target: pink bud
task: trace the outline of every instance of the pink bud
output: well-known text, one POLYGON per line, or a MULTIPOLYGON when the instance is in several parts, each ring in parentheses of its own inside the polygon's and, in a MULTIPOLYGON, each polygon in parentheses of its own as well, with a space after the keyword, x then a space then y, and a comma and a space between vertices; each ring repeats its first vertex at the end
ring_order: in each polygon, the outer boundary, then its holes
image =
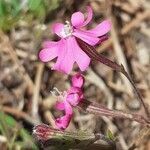
POLYGON ((41 140, 45 141, 53 137, 54 133, 54 131, 55 130, 51 129, 51 127, 48 127, 50 126, 43 124, 42 124, 35 126, 33 129, 33 133, 35 137, 39 140, 41 140))
POLYGON ((71 105, 75 107, 76 106, 80 103, 81 100, 83 100, 83 93, 81 89, 76 87, 72 87, 68 90, 68 94, 66 99, 71 105))
POLYGON ((82 88, 82 87, 84 83, 84 77, 79 73, 73 76, 71 82, 72 80, 72 86, 75 87, 82 88))
POLYGON ((71 120, 72 116, 72 114, 66 114, 66 115, 56 119, 55 122, 56 126, 60 129, 63 130, 67 128, 71 120))

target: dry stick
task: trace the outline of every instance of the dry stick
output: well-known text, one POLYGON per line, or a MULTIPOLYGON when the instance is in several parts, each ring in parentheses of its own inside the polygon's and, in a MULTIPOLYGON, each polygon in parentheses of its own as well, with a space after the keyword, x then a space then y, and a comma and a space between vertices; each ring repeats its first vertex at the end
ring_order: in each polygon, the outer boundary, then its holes
POLYGON ((118 1, 114 1, 113 5, 115 5, 115 6, 120 8, 122 11, 127 12, 127 13, 132 15, 136 13, 138 11, 139 7, 132 6, 132 5, 127 2, 123 3, 118 1))
MULTIPOLYGON (((43 72, 44 66, 41 62, 39 65, 38 63, 37 70, 37 71, 35 79, 35 83, 33 95, 32 102, 32 109, 31 114, 32 112, 32 116, 35 120, 35 118, 39 119, 38 112, 39 97, 40 88, 42 76, 43 72)), ((37 121, 40 122, 40 120, 37 121)))
POLYGON ((110 107, 110 110, 113 106, 113 97, 111 92, 107 87, 103 80, 91 69, 90 70, 89 68, 88 73, 85 78, 87 79, 101 89, 105 94, 107 98, 108 99, 109 99, 108 105, 107 105, 109 109, 110 107))
POLYGON ((150 118, 150 114, 148 109, 142 98, 141 94, 140 93, 136 87, 132 79, 129 75, 125 70, 123 66, 124 65, 119 65, 116 63, 108 59, 102 55, 97 52, 95 48, 95 47, 92 46, 86 43, 78 38, 76 38, 78 43, 80 46, 91 59, 96 60, 113 69, 124 74, 128 79, 131 83, 138 97, 143 105, 143 106, 148 117, 149 118, 150 118))
POLYGON ((55 120, 53 114, 48 110, 44 112, 44 117, 45 119, 48 123, 49 124, 53 127, 56 127, 55 122, 55 120))
MULTIPOLYGON (((140 23, 146 19, 150 18, 150 11, 146 10, 148 11, 145 11, 137 16, 137 17, 132 20, 126 25, 121 29, 121 34, 123 35, 129 33, 133 28, 137 27, 140 23)), ((99 48, 98 49, 99 52, 102 52, 106 49, 112 45, 112 39, 109 39, 99 48)))
MULTIPOLYGON (((113 45, 117 60, 118 63, 122 63, 122 64, 127 72, 129 73, 129 71, 125 56, 121 47, 120 42, 119 44, 119 39, 117 33, 117 32, 114 25, 115 25, 115 22, 113 16, 112 19, 112 27, 111 32, 113 41, 113 45)), ((131 84, 127 78, 121 74, 121 77, 126 87, 126 89, 130 95, 134 95, 131 93, 133 93, 133 89, 131 84)))
POLYGON ((137 17, 130 22, 126 25, 125 25, 121 31, 121 34, 125 34, 130 31, 135 27, 137 27, 137 25, 138 25, 144 20, 150 18, 150 11, 148 10, 144 11, 144 12, 137 15, 137 17))
POLYGON ((123 66, 122 67, 122 72, 128 79, 132 85, 135 90, 136 93, 142 104, 149 119, 150 119, 150 117, 149 106, 145 104, 142 98, 141 94, 137 88, 136 88, 135 84, 130 76, 125 70, 123 66))
MULTIPOLYGON (((122 133, 119 133, 118 127, 116 126, 110 118, 107 117, 109 116, 101 116, 101 117, 107 125, 107 127, 115 136, 116 132, 118 136, 117 135, 118 139, 117 137, 118 143, 122 144, 121 145, 120 150, 122 147, 123 150, 128 149, 127 143, 126 142, 122 133)), ((118 148, 119 150, 119 147, 118 148)))
MULTIPOLYGON (((26 69, 22 66, 24 65, 21 65, 19 60, 9 40, 8 36, 6 36, 0 29, 0 34, 3 38, 1 39, 4 40, 0 43, 2 43, 0 46, 1 46, 0 49, 3 49, 8 52, 12 60, 13 60, 17 67, 20 74, 27 84, 28 88, 29 86, 29 91, 30 91, 34 94, 33 97, 33 106, 32 113, 34 117, 35 115, 35 113, 36 115, 38 110, 36 109, 38 108, 37 103, 37 98, 41 99, 40 98, 39 92, 39 88, 40 87, 35 86, 30 77, 25 70, 26 69), (35 94, 33 91, 34 88, 35 94), (37 87, 37 90, 35 90, 36 88, 37 87)), ((44 72, 42 71, 43 69, 43 65, 41 64, 39 68, 40 71, 38 72, 44 72)), ((38 84, 39 86, 40 82, 39 84, 39 79, 38 79, 36 84, 38 84)), ((38 73, 37 76, 39 76, 38 73)), ((36 116, 35 118, 37 119, 36 116)))
POLYGON ((110 38, 99 46, 97 47, 97 51, 101 53, 105 51, 107 48, 111 47, 112 43, 112 38, 110 36, 110 38))
POLYGON ((16 52, 17 56, 21 58, 25 58, 24 59, 28 57, 30 59, 28 60, 35 61, 38 59, 36 55, 32 54, 30 54, 29 56, 28 51, 24 51, 17 49, 16 52))
POLYGON ((11 44, 10 43, 8 36, 6 35, 0 30, 0 36, 2 41, 0 47, 1 50, 4 50, 8 52, 11 58, 14 62, 18 68, 20 74, 27 84, 29 88, 30 91, 33 91, 34 85, 30 77, 26 72, 24 67, 21 65, 15 52, 11 44))
POLYGON ((8 36, 6 36, 0 29, 0 34, 3 38, 2 37, 3 41, 2 42, 3 44, 1 45, 4 50, 8 52, 11 58, 14 62, 18 68, 20 74, 27 84, 28 87, 30 92, 33 93, 32 104, 33 102, 32 109, 32 116, 35 116, 33 117, 37 119, 40 117, 37 117, 38 111, 38 98, 40 98, 39 94, 41 79, 41 75, 43 71, 44 66, 45 65, 41 64, 39 66, 38 72, 40 73, 37 73, 36 79, 36 83, 34 84, 36 84, 35 86, 31 79, 29 75, 26 73, 25 68, 21 65, 19 60, 9 40, 8 36))
POLYGON ((13 108, 6 106, 2 106, 4 107, 0 107, 0 111, 1 110, 5 112, 10 114, 19 118, 21 118, 34 125, 38 124, 37 123, 37 121, 32 118, 26 113, 22 111, 15 109, 17 108, 13 108))
POLYGON ((134 140, 129 148, 129 150, 135 150, 140 144, 141 146, 143 142, 146 137, 149 137, 150 133, 150 128, 144 127, 137 136, 134 140))
POLYGON ((137 114, 132 114, 116 110, 112 110, 107 108, 104 106, 97 103, 94 103, 87 100, 83 100, 79 105, 78 108, 85 111, 86 112, 87 112, 97 115, 102 115, 107 116, 120 118, 129 119, 133 121, 139 122, 139 123, 150 126, 150 120, 148 120, 142 116, 137 114))

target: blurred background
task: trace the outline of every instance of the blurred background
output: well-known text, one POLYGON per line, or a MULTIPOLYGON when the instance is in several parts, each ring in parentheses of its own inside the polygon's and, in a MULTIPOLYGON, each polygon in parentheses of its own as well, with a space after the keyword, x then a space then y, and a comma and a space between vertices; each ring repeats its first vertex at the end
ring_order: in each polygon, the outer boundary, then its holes
MULTIPOLYGON (((142 95, 145 102, 150 105, 150 17, 150 0, 60 0, 0 0, 0 150, 35 150, 42 149, 39 143, 35 142, 32 133, 33 126, 40 123, 44 123, 54 127, 54 120, 60 113, 56 112, 54 105, 57 99, 51 92, 55 86, 60 91, 64 91, 70 86, 69 77, 56 71, 51 71, 50 68, 54 62, 44 64, 39 61, 38 57, 38 53, 44 40, 58 40, 51 32, 51 25, 55 22, 63 22, 71 17, 71 14, 76 11, 86 12, 86 6, 91 5, 93 9, 94 13, 93 21, 89 24, 88 28, 92 28, 103 20, 108 18, 112 20, 112 29, 108 40, 97 47, 97 51, 112 60, 124 65, 133 78, 142 95)), ((92 62, 90 68, 84 73, 86 81, 84 88, 86 98, 91 101, 95 101, 112 109, 122 110, 127 112, 138 113, 144 116, 145 114, 139 101, 136 97, 130 83, 122 76, 106 66, 96 62, 92 62)), ((84 113, 74 108, 74 116, 67 130, 68 131, 88 130, 90 132, 97 132, 106 134, 108 128, 118 140, 120 144, 120 149, 125 150, 129 149, 150 150, 150 130, 145 131, 143 126, 136 122, 117 118, 110 118, 102 116, 96 116, 84 113)))

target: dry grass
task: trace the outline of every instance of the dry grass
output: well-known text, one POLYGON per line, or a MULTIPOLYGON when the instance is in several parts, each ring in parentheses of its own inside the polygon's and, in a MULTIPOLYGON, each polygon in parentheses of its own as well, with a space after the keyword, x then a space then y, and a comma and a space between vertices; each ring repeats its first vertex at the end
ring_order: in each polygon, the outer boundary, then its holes
MULTIPOLYGON (((142 95, 144 102, 150 106, 150 41, 150 2, 147 0, 116 0, 112 1, 106 0, 83 0, 82 2, 65 0, 61 4, 58 9, 54 11, 55 16, 47 14, 46 23, 40 24, 34 23, 31 25, 26 22, 21 21, 18 27, 11 29, 9 33, 0 32, 0 110, 12 116, 23 126, 30 132, 32 132, 30 127, 38 123, 45 123, 54 126, 54 118, 58 115, 54 108, 56 97, 53 97, 50 91, 55 87, 62 91, 66 90, 69 86, 68 76, 50 70, 51 62, 45 65, 38 60, 37 54, 41 47, 41 44, 44 39, 56 39, 50 32, 51 23, 58 21, 63 21, 67 18, 76 10, 85 10, 85 6, 88 4, 92 5, 95 15, 93 21, 90 26, 91 27, 102 20, 108 18, 112 20, 113 25, 109 40, 106 41, 101 45, 97 47, 98 52, 102 53, 108 58, 124 65, 126 69, 131 75, 134 80, 137 87, 142 95)), ((90 69, 85 74, 86 83, 84 87, 85 95, 88 100, 97 102, 106 106, 111 109, 118 110, 122 110, 126 112, 135 113, 145 116, 142 106, 135 95, 131 85, 124 77, 109 68, 108 67, 96 62, 92 62, 90 69)), ((130 148, 130 150, 136 149, 141 150, 150 150, 150 130, 138 123, 134 121, 123 119, 107 117, 102 116, 98 117, 91 114, 87 114, 75 109, 74 112, 74 116, 67 130, 68 131, 87 130, 90 132, 99 132, 105 134, 108 129, 116 136, 120 144, 120 149, 126 150, 130 148)), ((3 139, 0 136, 0 141, 1 145, 5 145, 4 135, 3 139)), ((8 147, 4 146, 4 150, 8 147)))

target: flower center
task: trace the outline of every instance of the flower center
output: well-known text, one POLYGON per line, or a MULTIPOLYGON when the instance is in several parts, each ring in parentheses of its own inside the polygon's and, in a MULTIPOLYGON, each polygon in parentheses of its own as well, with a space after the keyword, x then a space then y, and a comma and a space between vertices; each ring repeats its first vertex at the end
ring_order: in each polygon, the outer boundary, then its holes
POLYGON ((62 100, 66 99, 67 95, 67 91, 62 91, 64 92, 59 91, 55 86, 52 90, 53 91, 50 91, 52 95, 53 96, 57 98, 61 101, 64 101, 62 100))
POLYGON ((73 29, 69 21, 65 21, 66 24, 65 24, 63 29, 62 29, 60 33, 63 38, 65 38, 71 36, 73 32, 73 29))

